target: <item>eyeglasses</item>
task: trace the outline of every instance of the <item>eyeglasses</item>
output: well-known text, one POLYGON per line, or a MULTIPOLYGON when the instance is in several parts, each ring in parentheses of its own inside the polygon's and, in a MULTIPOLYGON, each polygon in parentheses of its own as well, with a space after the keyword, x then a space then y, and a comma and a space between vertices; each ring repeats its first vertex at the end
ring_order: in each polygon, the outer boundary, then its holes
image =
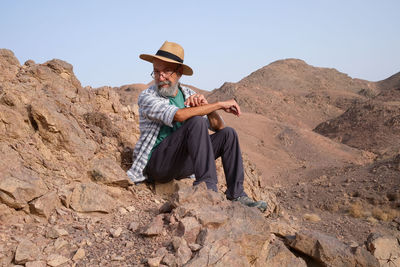
POLYGON ((162 71, 155 70, 150 74, 153 79, 157 78, 155 77, 160 77, 162 75, 163 77, 167 79, 168 78, 174 73, 177 71, 179 67, 178 66, 175 70, 171 70, 169 69, 162 71))

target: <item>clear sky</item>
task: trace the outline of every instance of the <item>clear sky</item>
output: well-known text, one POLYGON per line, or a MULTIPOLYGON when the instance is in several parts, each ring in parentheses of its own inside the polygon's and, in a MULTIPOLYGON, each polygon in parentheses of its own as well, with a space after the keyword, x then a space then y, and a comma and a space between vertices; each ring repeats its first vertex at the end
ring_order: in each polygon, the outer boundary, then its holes
POLYGON ((299 58, 314 66, 335 68, 353 77, 373 81, 382 80, 400 71, 400 0, 336 0, 252 1, 218 0, 190 1, 78 0, 1 0, 0 5, 0 48, 11 49, 22 64, 30 58, 39 64, 56 57, 72 64, 76 75, 83 85, 97 87, 105 85, 120 86, 126 84, 151 82, 152 65, 138 58, 141 53, 155 54, 165 40, 176 42, 185 48, 185 63, 193 68, 195 74, 190 77, 184 76, 181 81, 206 90, 218 89, 225 81, 235 82, 273 61, 286 58, 299 58))

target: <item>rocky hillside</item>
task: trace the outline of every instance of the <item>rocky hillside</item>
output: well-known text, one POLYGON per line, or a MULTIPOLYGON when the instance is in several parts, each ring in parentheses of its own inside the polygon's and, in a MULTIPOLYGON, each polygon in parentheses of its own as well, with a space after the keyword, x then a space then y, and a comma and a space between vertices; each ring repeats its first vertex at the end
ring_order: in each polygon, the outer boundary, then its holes
MULTIPOLYGON (((159 238, 147 238, 158 234, 146 233, 145 226, 150 223, 165 200, 147 188, 134 186, 127 178, 125 170, 130 167, 132 151, 139 134, 136 111, 120 103, 120 98, 112 88, 104 87, 95 90, 89 87, 82 88, 75 76, 71 64, 56 59, 40 64, 30 61, 21 66, 11 51, 2 49, 0 53, 0 146, 2 156, 0 160, 0 240, 0 261, 2 266, 13 264, 46 263, 51 266, 70 265, 79 261, 91 265, 109 265, 113 263, 139 264, 158 249, 166 246, 174 234, 171 229, 159 238), (132 247, 135 242, 142 245, 132 247)), ((252 164, 246 160, 246 189, 253 197, 270 199, 269 214, 277 210, 273 195, 258 187, 260 177, 252 164)), ((169 248, 174 253, 169 256, 175 262, 175 252, 169 248)), ((268 239, 267 233, 263 238, 268 239)))
MULTIPOLYGON (((280 196, 288 192, 273 189, 262 186, 262 177, 253 162, 245 154, 245 189, 254 198, 267 200, 269 206, 266 213, 228 201, 223 196, 224 186, 219 162, 220 193, 210 192, 202 185, 192 188, 190 179, 154 186, 144 184, 134 185, 127 179, 125 171, 131 164, 132 149, 139 135, 137 112, 133 106, 123 104, 115 90, 109 87, 95 89, 88 87, 83 88, 75 77, 71 64, 55 59, 39 65, 30 60, 21 65, 10 50, 1 49, 0 54, 0 204, 0 266, 9 266, 220 266, 224 265, 247 266, 376 266, 389 260, 397 264, 400 248, 395 237, 378 235, 360 236, 355 243, 324 234, 324 229, 315 232, 316 225, 309 225, 290 214, 275 196, 274 191, 280 196)), ((298 142, 282 135, 282 142, 298 142)))

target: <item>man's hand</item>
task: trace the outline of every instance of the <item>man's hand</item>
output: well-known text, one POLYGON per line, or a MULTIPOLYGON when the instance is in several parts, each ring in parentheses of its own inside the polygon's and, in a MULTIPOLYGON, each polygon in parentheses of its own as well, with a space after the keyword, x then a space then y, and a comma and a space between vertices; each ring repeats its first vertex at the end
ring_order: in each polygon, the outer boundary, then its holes
POLYGON ((236 101, 233 99, 221 102, 222 108, 225 112, 235 114, 233 115, 240 116, 241 113, 240 108, 236 101))
POLYGON ((204 105, 208 104, 208 102, 204 96, 205 95, 199 94, 194 94, 189 97, 188 98, 184 103, 187 106, 191 107, 195 107, 204 105))

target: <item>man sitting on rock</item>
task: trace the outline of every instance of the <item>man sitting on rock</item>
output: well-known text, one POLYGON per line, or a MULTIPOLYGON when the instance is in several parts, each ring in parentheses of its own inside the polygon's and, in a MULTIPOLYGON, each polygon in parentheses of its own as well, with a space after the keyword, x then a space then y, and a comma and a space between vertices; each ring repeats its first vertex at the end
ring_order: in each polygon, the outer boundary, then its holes
POLYGON ((136 183, 146 180, 153 182, 165 183, 175 179, 181 179, 187 177, 195 177, 194 186, 204 181, 208 189, 217 191, 217 176, 215 160, 221 156, 227 184, 226 197, 231 200, 236 201, 251 207, 256 207, 263 211, 268 207, 264 201, 254 201, 247 196, 243 188, 244 175, 242 158, 237 134, 233 128, 225 127, 224 122, 216 111, 220 110, 240 116, 240 107, 234 99, 209 104, 204 96, 182 86, 179 81, 182 75, 193 75, 193 70, 183 63, 184 57, 184 49, 178 44, 166 41, 155 55, 141 54, 140 58, 153 64, 153 71, 151 75, 154 79, 154 84, 140 94, 138 101, 140 118, 140 136, 133 153, 133 165, 127 172, 130 179, 136 183), (208 134, 208 129, 215 131, 212 135, 208 134))

